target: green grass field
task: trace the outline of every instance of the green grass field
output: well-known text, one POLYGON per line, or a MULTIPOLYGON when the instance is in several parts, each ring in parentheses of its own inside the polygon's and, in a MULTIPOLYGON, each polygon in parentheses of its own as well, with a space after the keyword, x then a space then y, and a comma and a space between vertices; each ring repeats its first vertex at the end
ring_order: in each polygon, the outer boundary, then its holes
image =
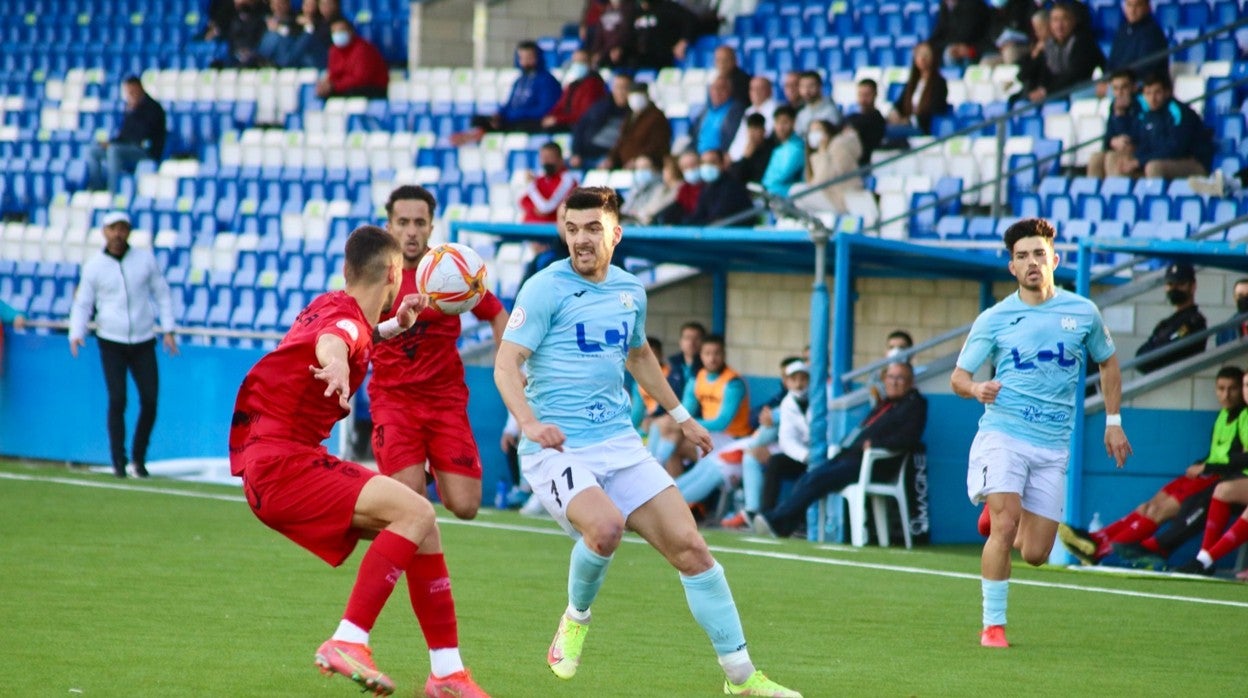
MULTIPOLYGON (((137 482, 60 469, 3 464, 0 475, 0 696, 357 696, 348 680, 322 678, 312 666, 312 653, 338 623, 360 554, 336 571, 254 520, 236 488, 157 480, 137 482)), ((707 537, 728 572, 756 664, 806 696, 1181 696, 1242 694, 1244 649, 1248 636, 1248 586, 1239 583, 1134 577, 1018 567, 1010 597, 1010 650, 979 648, 978 548, 866 549, 766 541, 713 531, 707 537)), ((708 641, 691 618, 676 574, 645 545, 625 544, 615 558, 598 604, 581 669, 573 681, 561 682, 544 666, 545 651, 566 600, 566 566, 570 543, 552 523, 485 509, 476 523, 443 522, 443 536, 454 581, 464 658, 481 684, 496 697, 718 696, 722 678, 708 641)), ((399 589, 372 634, 376 660, 409 697, 422 688, 428 657, 403 589, 399 589)))

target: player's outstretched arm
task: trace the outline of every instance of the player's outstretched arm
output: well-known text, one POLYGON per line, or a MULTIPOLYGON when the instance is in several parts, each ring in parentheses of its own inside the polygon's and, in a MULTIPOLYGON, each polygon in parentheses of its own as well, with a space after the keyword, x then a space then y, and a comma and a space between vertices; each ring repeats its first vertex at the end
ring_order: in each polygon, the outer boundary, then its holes
POLYGON ((328 384, 323 396, 328 397, 337 394, 340 407, 349 411, 350 385, 350 369, 348 359, 348 345, 340 338, 331 334, 323 334, 318 338, 315 351, 319 365, 310 365, 309 369, 315 378, 328 384))
POLYGON ((530 350, 516 343, 503 340, 495 356, 495 382, 506 407, 515 418, 522 433, 530 440, 544 448, 561 449, 566 437, 557 426, 539 422, 524 396, 525 378, 520 368, 531 354, 530 350))
POLYGON ((381 323, 374 328, 373 339, 374 343, 386 340, 398 335, 412 327, 420 313, 428 306, 429 299, 427 295, 418 293, 404 295, 393 317, 381 323))
POLYGON ((1111 355, 1107 360, 1099 364, 1101 385, 1107 419, 1107 424, 1104 438, 1107 454, 1114 459, 1118 468, 1123 467, 1127 459, 1133 452, 1121 423, 1121 391, 1122 383, 1120 366, 1116 355, 1111 355))
POLYGON ((696 420, 691 418, 688 411, 681 403, 664 376, 658 360, 647 343, 629 350, 626 365, 630 373, 641 387, 657 400, 680 425, 685 437, 698 447, 702 455, 706 455, 712 450, 713 446, 709 432, 696 420))

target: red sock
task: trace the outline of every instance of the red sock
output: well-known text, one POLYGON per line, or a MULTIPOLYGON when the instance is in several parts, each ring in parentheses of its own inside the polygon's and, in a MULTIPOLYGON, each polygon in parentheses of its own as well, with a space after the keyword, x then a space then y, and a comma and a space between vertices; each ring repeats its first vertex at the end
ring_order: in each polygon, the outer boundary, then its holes
POLYGON ((377 535, 362 559, 355 585, 352 589, 344 615, 344 619, 369 632, 403 572, 410 564, 417 551, 416 544, 389 530, 383 530, 377 535))
POLYGON ((1155 537, 1150 536, 1139 543, 1143 548, 1154 553, 1162 553, 1161 549, 1155 537))
POLYGON ((1201 549, 1208 551, 1221 537, 1230 515, 1230 504, 1215 497, 1211 501, 1208 508, 1206 523, 1201 549))
POLYGON ((1112 543, 1136 543, 1152 535, 1159 526, 1156 522, 1136 512, 1134 512, 1120 520, 1124 525, 1114 534, 1109 535, 1107 540, 1112 543))
POLYGON ((412 606, 430 650, 458 647, 457 621, 448 570, 442 553, 423 555, 416 555, 407 568, 407 582, 412 606))
POLYGON ((1212 547, 1207 549, 1211 557, 1215 561, 1228 554, 1248 539, 1248 520, 1240 516, 1231 527, 1212 547))
POLYGON ((1091 532, 1089 534, 1091 538, 1099 543, 1108 542, 1117 542, 1116 537, 1119 533, 1130 525, 1131 518, 1139 515, 1134 512, 1113 522, 1097 531, 1091 532))
POLYGON ((989 509, 986 504, 985 505, 979 516, 977 523, 978 532, 984 537, 988 537, 991 532, 991 522, 989 509))

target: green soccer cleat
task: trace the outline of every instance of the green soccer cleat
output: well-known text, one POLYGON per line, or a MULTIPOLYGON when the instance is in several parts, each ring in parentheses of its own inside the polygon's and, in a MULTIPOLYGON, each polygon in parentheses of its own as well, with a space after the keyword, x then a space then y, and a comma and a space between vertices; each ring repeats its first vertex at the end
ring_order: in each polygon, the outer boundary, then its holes
POLYGON ((724 684, 724 694, 733 695, 758 696, 765 696, 773 698, 802 698, 800 693, 784 687, 769 679, 760 671, 756 670, 743 684, 734 684, 727 680, 724 684))
POLYGON ((548 652, 548 663, 553 673, 561 679, 571 679, 575 674, 579 665, 584 640, 588 630, 588 622, 582 623, 569 618, 565 613, 561 618, 560 623, 548 652))

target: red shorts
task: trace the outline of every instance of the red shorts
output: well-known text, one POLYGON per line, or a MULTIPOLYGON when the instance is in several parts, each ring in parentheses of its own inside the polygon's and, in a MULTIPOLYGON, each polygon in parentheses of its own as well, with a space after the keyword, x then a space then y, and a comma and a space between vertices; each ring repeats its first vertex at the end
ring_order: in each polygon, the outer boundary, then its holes
POLYGON ((253 513, 264 523, 335 567, 341 565, 353 551, 362 533, 351 526, 356 504, 364 485, 378 473, 351 462, 344 461, 328 453, 323 447, 311 448, 293 445, 254 444, 243 453, 243 489, 253 513))
POLYGON ((1219 482, 1220 478, 1215 475, 1201 475, 1194 478, 1183 476, 1176 478, 1163 487, 1162 491, 1181 503, 1189 497, 1202 492, 1214 486, 1219 482))
POLYGON ((423 415, 415 412, 401 421, 375 422, 372 435, 373 452, 381 474, 391 475, 408 467, 428 463, 428 469, 435 474, 445 472, 481 479, 482 471, 478 450, 465 409, 459 408, 433 414, 423 415))

